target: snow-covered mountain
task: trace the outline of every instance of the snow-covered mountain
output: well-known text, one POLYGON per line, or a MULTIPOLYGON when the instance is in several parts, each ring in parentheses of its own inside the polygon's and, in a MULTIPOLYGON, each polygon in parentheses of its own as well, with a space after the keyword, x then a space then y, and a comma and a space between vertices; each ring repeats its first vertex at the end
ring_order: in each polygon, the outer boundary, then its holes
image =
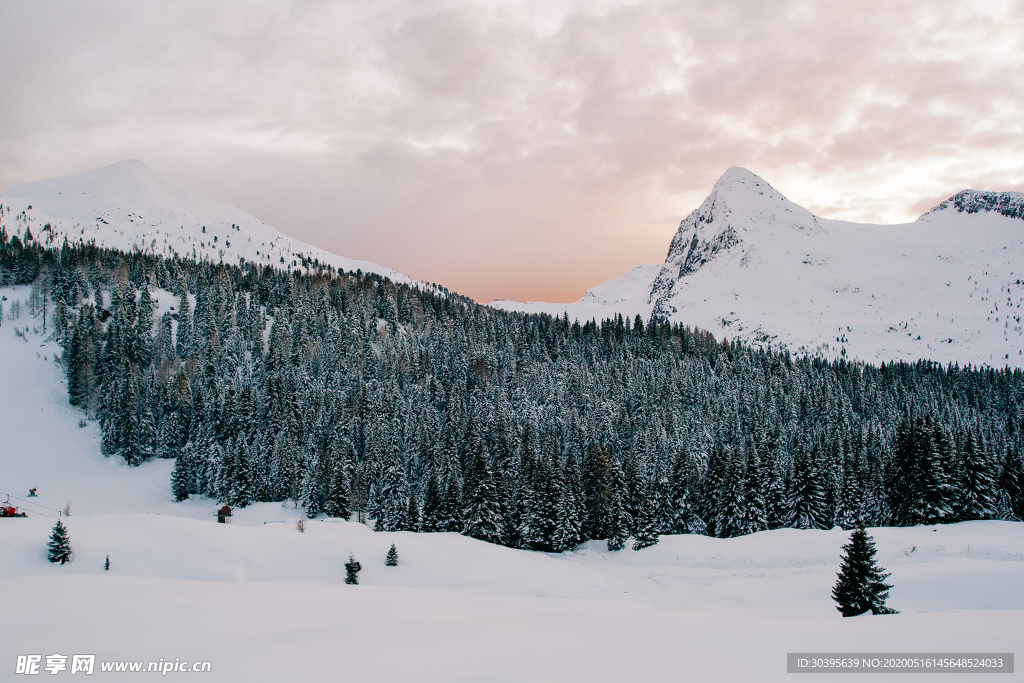
POLYGON ((138 250, 164 255, 177 255, 225 263, 254 262, 282 268, 302 268, 303 258, 345 270, 378 273, 397 282, 411 282, 410 278, 374 263, 349 259, 335 255, 286 236, 244 211, 178 187, 139 160, 127 160, 80 174, 23 184, 0 196, 0 224, 12 235, 24 236, 27 230, 44 244, 61 245, 65 238, 71 243, 84 242, 127 251, 138 250))
POLYGON ((947 362, 1024 366, 1024 330, 1021 319, 1024 296, 1024 193, 961 191, 912 223, 897 225, 858 224, 821 218, 792 202, 758 176, 743 168, 728 168, 703 203, 683 220, 670 246, 664 265, 639 267, 628 274, 596 286, 574 304, 493 302, 502 309, 545 312, 586 319, 620 313, 629 316, 654 314, 754 344, 775 346, 832 357, 844 356, 873 361, 931 359, 947 362))
MULTIPOLYGON (((711 331, 720 336, 832 357, 844 356, 872 361, 931 359, 947 362, 1024 366, 1024 327, 1021 322, 1024 283, 1024 193, 961 191, 911 223, 899 225, 857 224, 821 218, 792 202, 751 171, 728 168, 701 205, 682 221, 663 264, 643 265, 591 289, 575 304, 493 301, 496 308, 600 319, 618 313, 631 317, 656 315, 711 331)), ((314 260, 343 270, 379 273, 397 282, 411 282, 410 278, 378 264, 344 258, 287 237, 243 211, 176 186, 139 161, 129 160, 77 175, 28 183, 0 195, 0 224, 10 235, 31 235, 45 244, 92 242, 100 246, 235 263, 245 261, 292 269, 314 260)))

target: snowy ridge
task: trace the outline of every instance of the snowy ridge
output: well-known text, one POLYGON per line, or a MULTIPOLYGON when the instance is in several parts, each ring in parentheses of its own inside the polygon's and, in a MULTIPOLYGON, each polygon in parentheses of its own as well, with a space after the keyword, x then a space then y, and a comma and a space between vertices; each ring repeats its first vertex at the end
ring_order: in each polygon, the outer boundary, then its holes
POLYGON ((958 212, 971 214, 983 211, 994 212, 1009 218, 1024 220, 1024 193, 1018 192, 988 192, 973 190, 965 190, 956 194, 924 214, 919 221, 940 211, 953 210, 958 212))
POLYGON ((619 313, 630 318, 639 313, 645 319, 650 315, 651 306, 642 303, 646 298, 654 280, 663 267, 659 264, 644 264, 636 267, 627 273, 588 290, 579 301, 569 304, 538 302, 518 302, 506 300, 496 300, 487 305, 503 310, 561 316, 567 313, 572 317, 583 320, 595 319, 599 320, 619 313))
POLYGON ((60 246, 66 238, 70 244, 92 242, 101 247, 228 263, 252 262, 284 269, 303 268, 303 260, 316 261, 347 271, 361 270, 382 275, 396 282, 411 283, 411 279, 391 269, 369 262, 344 258, 288 237, 244 211, 176 186, 139 160, 127 160, 80 174, 23 184, 0 196, 0 223, 10 235, 24 236, 27 230, 45 246, 60 246))
POLYGON ((927 358, 945 363, 1024 367, 1024 221, 1024 193, 965 190, 948 199, 912 223, 897 225, 858 224, 821 218, 786 198, 766 181, 745 169, 732 167, 723 174, 702 204, 682 221, 662 265, 646 290, 637 287, 636 279, 617 278, 597 286, 574 304, 496 302, 501 309, 564 313, 581 320, 618 314, 662 317, 755 345, 785 348, 793 352, 878 362, 927 358))

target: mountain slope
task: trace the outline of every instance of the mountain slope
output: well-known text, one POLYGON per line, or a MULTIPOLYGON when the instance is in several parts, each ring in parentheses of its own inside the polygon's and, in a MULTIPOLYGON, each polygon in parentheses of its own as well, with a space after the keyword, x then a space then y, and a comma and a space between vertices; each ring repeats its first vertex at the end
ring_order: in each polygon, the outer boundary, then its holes
POLYGON ((82 242, 129 251, 136 250, 229 263, 244 261, 283 268, 302 267, 303 259, 315 260, 348 271, 360 270, 380 274, 398 282, 411 282, 410 278, 374 263, 343 258, 288 237, 245 212, 174 185, 140 161, 128 160, 80 174, 23 184, 0 196, 0 223, 9 234, 23 236, 26 230, 43 243, 59 246, 65 238, 71 243, 82 242))
POLYGON ((1024 330, 1021 319, 1024 285, 1024 193, 962 191, 912 223, 899 225, 857 224, 820 218, 783 196, 763 179, 742 168, 729 168, 717 182, 705 201, 682 221, 662 265, 645 292, 614 279, 595 288, 574 305, 498 303, 508 310, 544 311, 588 319, 616 313, 654 315, 706 329, 720 336, 832 357, 844 356, 872 361, 931 359, 947 362, 1024 366, 1024 330))

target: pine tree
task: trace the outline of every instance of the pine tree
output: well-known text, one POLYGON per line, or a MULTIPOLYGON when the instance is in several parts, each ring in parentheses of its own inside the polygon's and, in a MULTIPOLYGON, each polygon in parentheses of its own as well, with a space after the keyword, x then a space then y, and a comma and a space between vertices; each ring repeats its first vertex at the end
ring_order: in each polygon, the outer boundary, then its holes
POLYGON ((109 571, 111 566, 110 559, 109 555, 107 555, 104 564, 104 569, 105 571, 109 571))
POLYGON ((325 512, 328 516, 348 520, 351 516, 350 487, 348 473, 344 462, 340 461, 335 464, 325 506, 325 512))
POLYGON ((1001 496, 1003 511, 1002 518, 1020 520, 1024 519, 1024 458, 1019 454, 1014 454, 1008 446, 1004 459, 1003 471, 1000 479, 1003 491, 1001 496))
POLYGON ((611 463, 611 475, 610 490, 608 496, 607 512, 608 516, 605 525, 607 536, 607 546, 609 551, 622 550, 628 537, 631 523, 624 500, 626 487, 622 470, 617 461, 612 458, 611 463))
POLYGON ((998 488, 988 455, 982 449, 974 434, 969 434, 961 450, 961 470, 963 474, 960 488, 961 494, 961 501, 959 518, 965 520, 982 520, 993 519, 997 512, 998 488))
POLYGON ((579 515, 580 507, 577 502, 575 493, 568 482, 563 482, 558 507, 558 519, 552 545, 555 552, 562 552, 573 549, 581 542, 581 523, 579 515))
POLYGON ((419 531, 420 527, 420 510, 415 492, 412 492, 409 497, 407 513, 405 521, 407 531, 419 531))
POLYGON ((345 583, 351 585, 358 585, 359 582, 358 575, 362 568, 362 564, 354 558, 354 554, 350 554, 348 561, 344 564, 346 572, 345 583))
POLYGON ((67 529, 59 518, 52 530, 48 546, 48 560, 52 563, 60 562, 62 565, 71 561, 73 557, 73 554, 67 529))
POLYGON ((636 529, 634 535, 634 543, 632 547, 635 552, 654 545, 658 543, 658 535, 656 527, 656 522, 653 505, 651 499, 651 491, 645 491, 641 496, 636 523, 636 529))
POLYGON ((791 526, 803 529, 825 528, 827 514, 824 488, 821 479, 817 452, 808 453, 801 448, 799 448, 794 456, 794 469, 793 482, 790 493, 790 518, 791 526))
POLYGON ((428 532, 437 532, 443 530, 443 503, 437 475, 432 474, 427 477, 424 495, 422 519, 419 531, 428 532))
POLYGON ((185 448, 180 450, 174 464, 171 474, 171 490, 176 500, 180 502, 186 500, 192 492, 195 479, 195 475, 191 459, 191 452, 189 448, 185 448))
POLYGON ((918 482, 915 488, 915 496, 910 500, 909 523, 914 524, 933 524, 954 521, 954 513, 952 504, 953 490, 948 480, 946 469, 949 459, 949 446, 948 439, 939 427, 927 420, 917 424, 914 433, 917 461, 917 470, 918 482))
POLYGON ((832 596, 837 604, 837 608, 844 617, 856 616, 869 611, 873 614, 893 614, 898 613, 885 605, 891 585, 884 582, 890 575, 877 565, 875 558, 876 550, 873 540, 862 527, 852 532, 849 542, 842 547, 844 554, 837 581, 832 591, 832 596))
POLYGON ((471 487, 467 494, 467 501, 464 513, 465 526, 462 532, 468 536, 492 543, 501 543, 503 524, 495 481, 481 443, 477 449, 470 467, 471 476, 468 476, 467 488, 471 487))
POLYGON ((398 566, 399 562, 399 558, 395 544, 393 543, 390 547, 385 559, 385 566, 393 567, 398 566))
POLYGON ((761 460, 755 449, 751 448, 748 452, 743 482, 743 496, 744 506, 741 514, 740 525, 741 534, 749 534, 759 532, 768 529, 768 512, 765 499, 765 494, 767 479, 763 470, 761 460))

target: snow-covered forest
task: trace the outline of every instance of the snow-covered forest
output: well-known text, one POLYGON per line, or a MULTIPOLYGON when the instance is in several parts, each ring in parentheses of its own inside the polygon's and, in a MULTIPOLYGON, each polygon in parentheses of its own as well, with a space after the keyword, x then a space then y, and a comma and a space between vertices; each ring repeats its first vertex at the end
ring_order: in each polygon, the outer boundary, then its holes
POLYGON ((751 349, 678 324, 617 318, 581 324, 562 318, 498 311, 440 289, 421 289, 370 274, 341 272, 315 261, 292 273, 260 265, 229 266, 83 246, 49 249, 0 233, 0 285, 33 284, 31 306, 44 313, 49 334, 61 344, 70 402, 101 424, 103 452, 135 465, 151 458, 174 458, 171 487, 180 500, 200 493, 235 506, 293 499, 309 516, 368 517, 379 531, 457 531, 482 540, 526 549, 563 551, 589 539, 607 539, 609 549, 621 548, 630 536, 640 548, 671 532, 730 537, 778 527, 820 528, 919 524, 1024 517, 1024 375, 1019 369, 963 368, 923 362, 875 366, 751 349))

